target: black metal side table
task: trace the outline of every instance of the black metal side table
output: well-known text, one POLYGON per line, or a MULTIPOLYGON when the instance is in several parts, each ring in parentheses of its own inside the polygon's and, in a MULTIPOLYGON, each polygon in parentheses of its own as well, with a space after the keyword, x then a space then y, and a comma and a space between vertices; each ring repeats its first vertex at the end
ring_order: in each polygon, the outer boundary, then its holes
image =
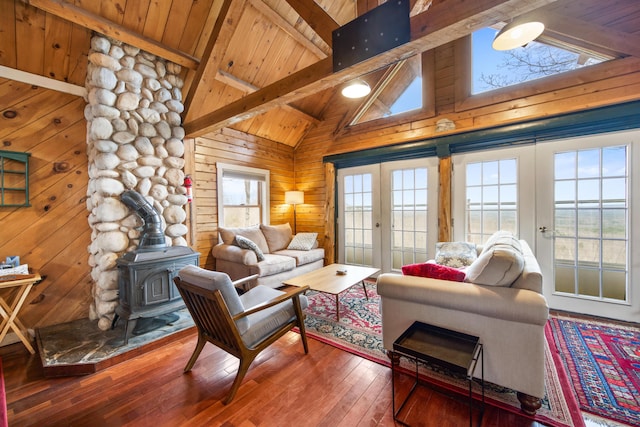
POLYGON ((447 369, 465 375, 468 382, 469 398, 469 425, 473 426, 473 410, 474 406, 472 394, 473 375, 480 360, 481 376, 482 402, 480 409, 480 413, 477 425, 480 426, 484 412, 485 399, 484 386, 484 369, 482 356, 483 348, 478 337, 450 330, 436 326, 416 321, 393 343, 393 352, 414 360, 415 364, 415 380, 411 389, 397 410, 395 399, 395 376, 396 364, 392 362, 392 399, 394 420, 403 425, 408 425, 399 418, 400 413, 420 382, 418 374, 418 362, 424 362, 447 369))

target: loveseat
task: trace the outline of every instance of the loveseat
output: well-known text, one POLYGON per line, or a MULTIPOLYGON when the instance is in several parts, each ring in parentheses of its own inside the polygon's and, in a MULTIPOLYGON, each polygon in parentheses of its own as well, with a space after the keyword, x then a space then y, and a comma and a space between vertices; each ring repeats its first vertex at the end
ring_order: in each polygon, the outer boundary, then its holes
MULTIPOLYGON (((414 321, 418 321, 477 336, 483 345, 484 369, 485 380, 517 391, 522 410, 532 415, 540 406, 540 398, 544 398, 545 342, 544 328, 548 317, 548 305, 542 293, 542 276, 538 263, 526 241, 516 239, 509 233, 497 231, 476 253, 476 258, 462 270, 462 282, 410 275, 382 274, 377 278, 377 289, 381 299, 383 343, 392 356, 393 343, 414 321)), ((451 268, 420 265, 418 269, 446 270, 451 268)))
POLYGON ((299 233, 294 237, 290 227, 288 223, 277 225, 264 225, 242 228, 219 228, 220 243, 212 248, 212 254, 215 260, 215 269, 228 274, 233 281, 255 274, 259 277, 250 286, 264 285, 274 288, 281 287, 284 280, 321 268, 324 264, 324 248, 318 248, 317 233, 299 233))

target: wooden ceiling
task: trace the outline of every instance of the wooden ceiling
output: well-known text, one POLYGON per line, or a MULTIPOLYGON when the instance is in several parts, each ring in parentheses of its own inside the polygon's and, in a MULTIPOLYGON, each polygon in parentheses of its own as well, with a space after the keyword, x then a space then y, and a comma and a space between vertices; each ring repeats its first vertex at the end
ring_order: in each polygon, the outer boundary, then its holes
POLYGON ((640 3, 636 0, 528 0, 411 0, 411 42, 336 73, 332 69, 331 31, 379 4, 373 0, 0 0, 0 66, 84 87, 91 34, 95 31, 138 47, 183 66, 185 112, 183 118, 185 128, 191 136, 202 135, 226 126, 292 146, 299 143, 311 127, 317 124, 335 92, 344 82, 467 35, 477 29, 527 13, 540 14, 547 25, 546 36, 617 56, 640 55, 640 3))

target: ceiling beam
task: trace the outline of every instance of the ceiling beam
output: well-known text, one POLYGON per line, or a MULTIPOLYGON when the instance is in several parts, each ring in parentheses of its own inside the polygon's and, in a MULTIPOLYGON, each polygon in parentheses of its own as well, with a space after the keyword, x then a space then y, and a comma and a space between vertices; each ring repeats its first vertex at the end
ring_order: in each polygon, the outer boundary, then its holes
POLYGON ((605 52, 609 52, 614 51, 626 55, 634 56, 640 58, 640 36, 633 34, 619 31, 612 28, 599 25, 565 15, 557 14, 556 12, 542 15, 536 15, 545 25, 545 32, 559 34, 569 39, 576 40, 579 42, 584 42, 593 47, 600 48, 605 52))
POLYGON ((123 42, 190 69, 196 69, 199 63, 198 59, 181 51, 166 46, 157 41, 130 30, 101 16, 87 11, 71 3, 68 3, 61 0, 21 0, 25 3, 70 22, 123 42))
POLYGON ((339 24, 323 9, 313 0, 285 0, 318 35, 330 48, 332 45, 332 31, 339 28, 339 24))
MULTIPOLYGON (((236 77, 229 73, 219 69, 215 79, 234 88, 246 93, 252 93, 260 89, 259 88, 247 82, 236 77)), ((294 107, 287 104, 283 104, 282 108, 303 119, 314 124, 319 124, 320 120, 294 107)))
POLYGON ((183 116, 187 118, 197 94, 207 93, 206 88, 210 88, 214 77, 210 77, 218 67, 243 12, 245 1, 240 1, 224 0, 204 51, 202 59, 197 69, 188 92, 184 100, 184 109, 183 116))
POLYGON ((443 45, 480 29, 554 2, 556 0, 478 0, 471 2, 464 0, 450 0, 445 2, 432 5, 427 12, 412 17, 410 21, 411 29, 411 38, 409 42, 337 72, 333 72, 333 58, 329 57, 269 85, 226 106, 185 123, 184 127, 189 136, 198 136, 252 117, 265 112, 272 108, 296 101, 354 78, 427 50, 443 45))
POLYGON ((332 53, 331 52, 330 43, 327 45, 318 46, 301 33, 292 25, 268 5, 261 0, 249 0, 251 5, 268 19, 287 33, 303 46, 319 58, 325 58, 332 53))

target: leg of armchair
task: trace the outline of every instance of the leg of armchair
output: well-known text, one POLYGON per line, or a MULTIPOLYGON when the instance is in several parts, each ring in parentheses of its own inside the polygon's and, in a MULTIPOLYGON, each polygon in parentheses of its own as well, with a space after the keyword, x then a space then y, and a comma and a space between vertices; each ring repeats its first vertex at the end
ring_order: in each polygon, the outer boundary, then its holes
POLYGON ((517 391, 517 397, 521 404, 522 411, 529 415, 535 415, 536 411, 541 407, 541 401, 539 398, 526 394, 517 391))

